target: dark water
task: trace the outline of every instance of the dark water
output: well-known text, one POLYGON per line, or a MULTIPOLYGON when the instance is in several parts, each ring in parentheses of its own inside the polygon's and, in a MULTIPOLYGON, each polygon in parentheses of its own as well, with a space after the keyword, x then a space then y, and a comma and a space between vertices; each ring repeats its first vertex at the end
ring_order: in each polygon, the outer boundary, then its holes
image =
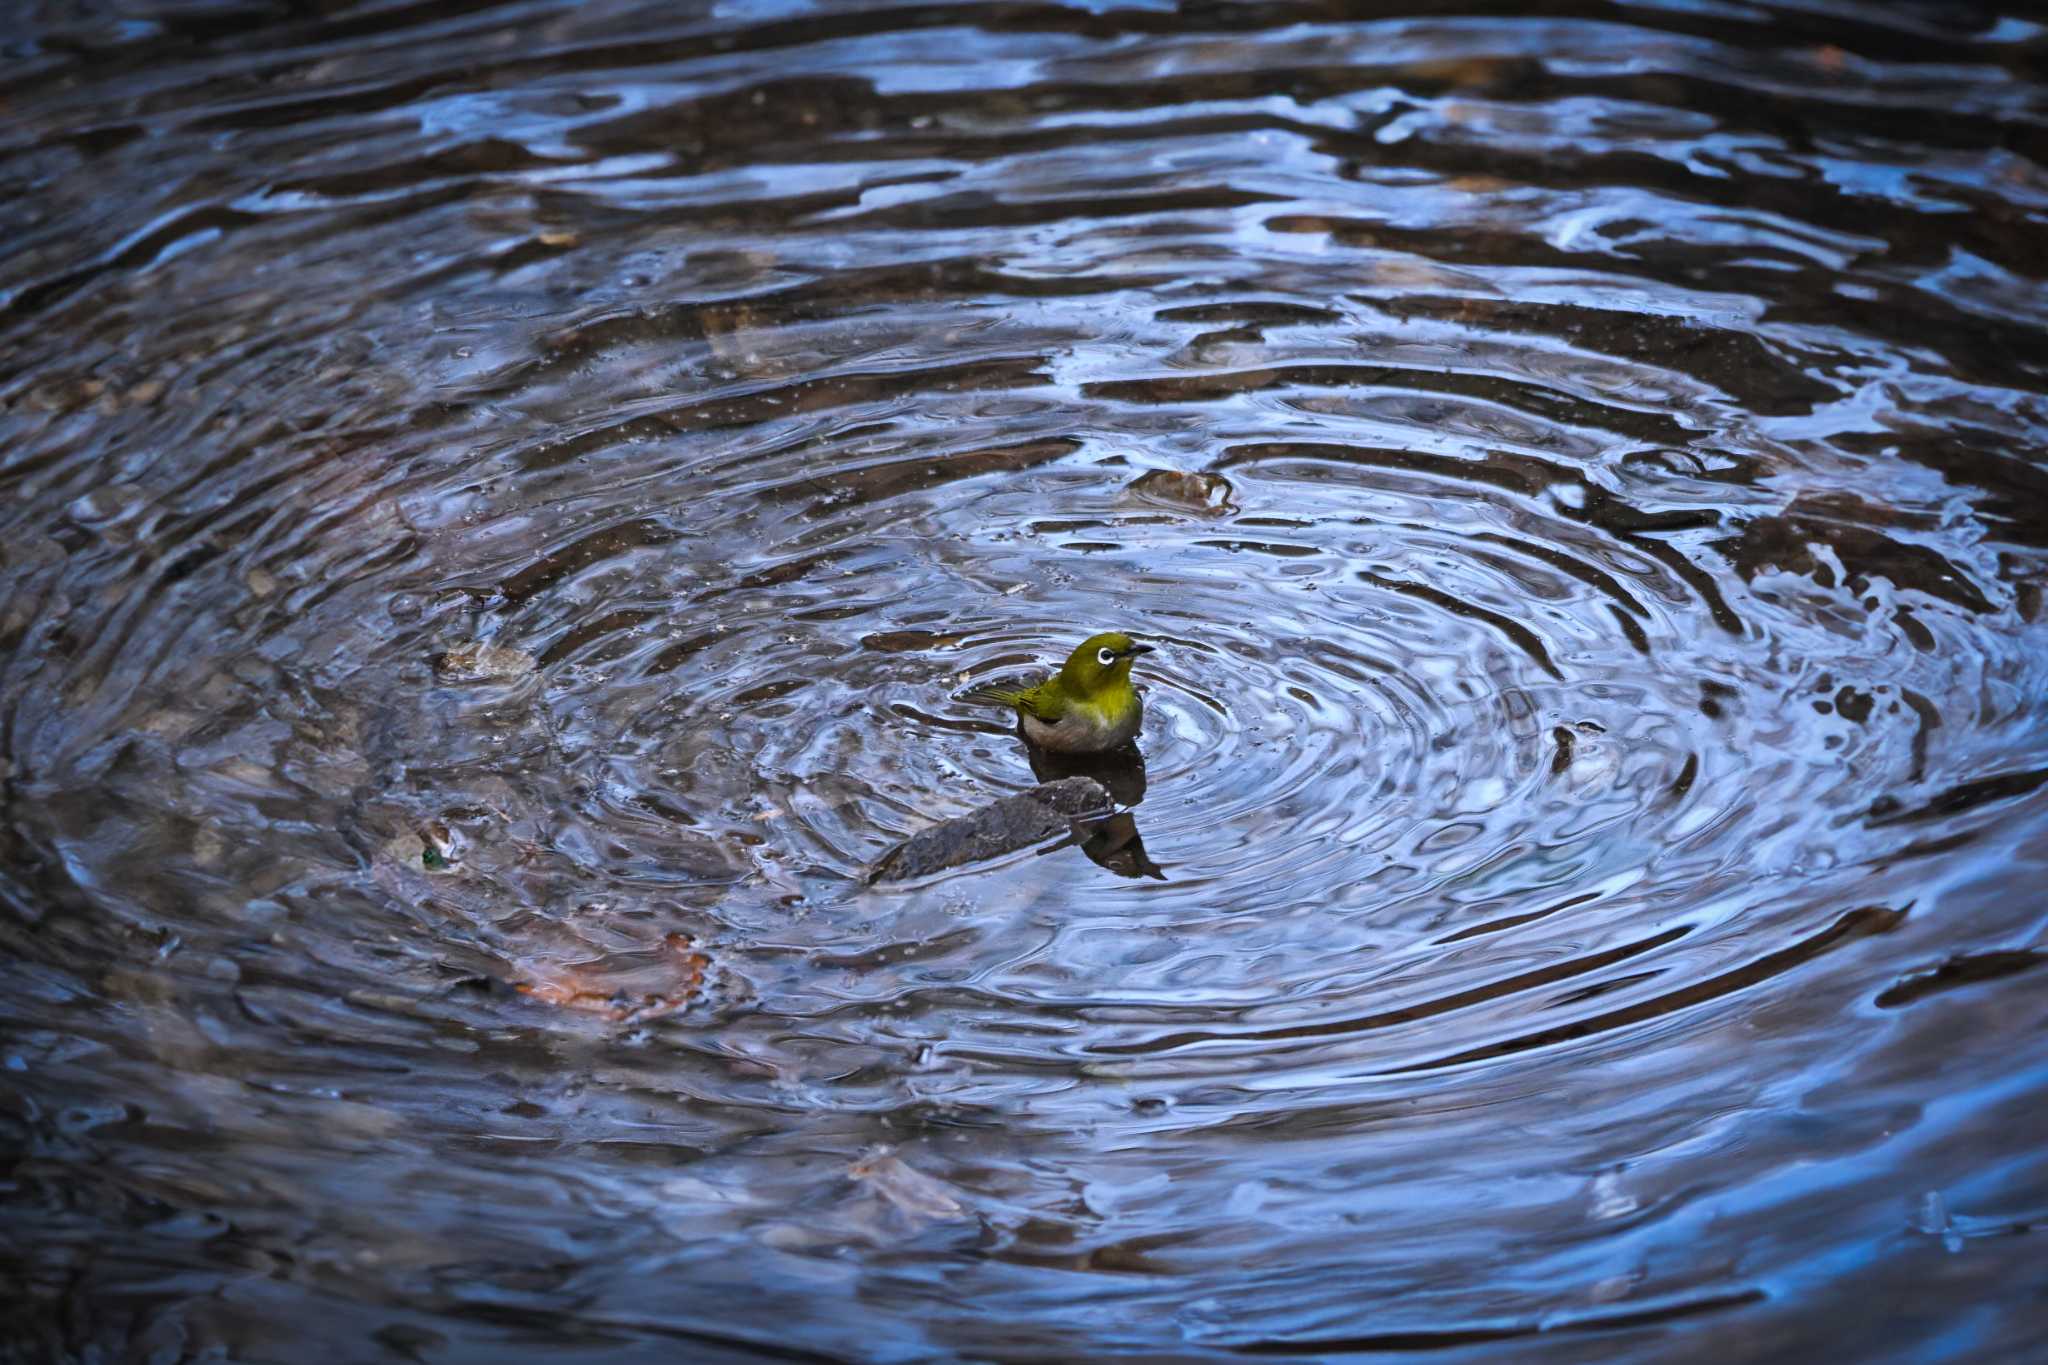
POLYGON ((0 85, 0 905, 8 1358, 26 1360, 1218 1360, 1242 1358, 2019 1360, 2048 1342, 2048 622, 2048 29, 1980 6, 1799 3, 1113 5, 620 5, 12 6, 0 85), (861 887, 861 868, 899 837, 1034 781, 1025 752, 959 690, 1048 662, 1110 625, 1147 637, 1146 793, 1099 866, 1069 846, 899 890, 861 887))

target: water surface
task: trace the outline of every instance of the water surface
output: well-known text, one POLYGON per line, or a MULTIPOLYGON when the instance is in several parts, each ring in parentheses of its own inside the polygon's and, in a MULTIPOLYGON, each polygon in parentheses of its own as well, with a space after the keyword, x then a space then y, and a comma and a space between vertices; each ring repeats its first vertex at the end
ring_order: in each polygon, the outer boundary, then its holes
POLYGON ((458 1360, 2015 1359, 2046 1342, 2048 725, 2048 31, 2015 9, 1865 4, 1246 5, 792 4, 363 4, 290 20, 257 8, 28 6, 9 21, 0 112, 0 1022, 13 1358, 458 1360), (1028 754, 963 688, 1041 668, 1108 626, 1148 638, 1144 796, 1106 843, 1042 850, 898 889, 862 886, 866 864, 906 834, 1036 781, 1028 754))

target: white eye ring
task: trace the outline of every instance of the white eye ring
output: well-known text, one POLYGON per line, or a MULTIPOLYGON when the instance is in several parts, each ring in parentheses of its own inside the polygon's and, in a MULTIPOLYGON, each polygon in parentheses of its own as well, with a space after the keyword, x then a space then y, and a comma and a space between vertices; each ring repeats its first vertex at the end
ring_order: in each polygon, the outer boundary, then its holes
POLYGON ((1107 647, 1098 648, 1097 658, 1100 664, 1106 667, 1114 664, 1117 657, 1116 652, 1107 647))

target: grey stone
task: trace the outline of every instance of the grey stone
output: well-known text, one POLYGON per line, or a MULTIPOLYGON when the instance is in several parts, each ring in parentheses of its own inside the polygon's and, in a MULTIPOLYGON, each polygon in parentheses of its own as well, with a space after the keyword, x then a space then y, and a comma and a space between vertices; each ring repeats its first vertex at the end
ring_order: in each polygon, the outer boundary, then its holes
POLYGON ((871 882, 911 880, 970 863, 989 860, 1069 832, 1073 820, 1106 814, 1114 807, 1108 790, 1092 778, 1072 777, 1046 783, 920 831, 874 862, 866 879, 871 882))

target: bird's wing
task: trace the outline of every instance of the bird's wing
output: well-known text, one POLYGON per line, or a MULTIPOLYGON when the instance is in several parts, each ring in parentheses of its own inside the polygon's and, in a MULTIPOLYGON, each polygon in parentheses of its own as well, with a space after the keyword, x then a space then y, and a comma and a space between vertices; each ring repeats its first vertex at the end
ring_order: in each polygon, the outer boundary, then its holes
POLYGON ((1064 699, 1053 685, 1053 678, 1028 689, 1016 690, 987 687, 976 688, 965 695, 963 701, 1008 706, 1047 722, 1056 722, 1064 713, 1064 699))
POLYGON ((1043 722, 1057 722, 1065 713, 1066 708, 1064 696, 1057 686, 1056 679, 1050 679, 1016 695, 1015 704, 1020 711, 1033 716, 1043 722))

